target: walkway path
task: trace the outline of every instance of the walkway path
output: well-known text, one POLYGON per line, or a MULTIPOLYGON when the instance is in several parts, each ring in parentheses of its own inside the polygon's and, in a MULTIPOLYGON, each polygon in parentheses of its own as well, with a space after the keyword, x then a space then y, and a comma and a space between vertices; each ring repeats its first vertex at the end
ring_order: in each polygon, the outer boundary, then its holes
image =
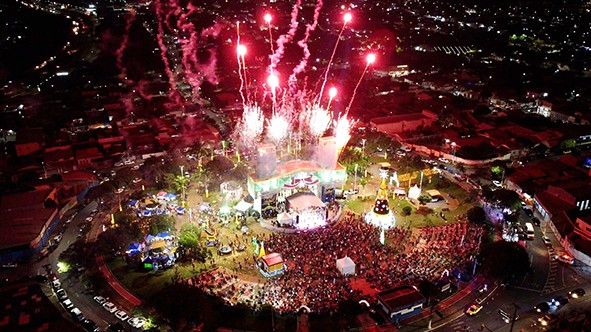
POLYGON ((96 259, 99 269, 103 274, 109 285, 123 298, 134 306, 138 306, 142 304, 141 300, 135 296, 119 283, 119 282, 113 275, 109 268, 105 264, 103 256, 98 256, 96 259))

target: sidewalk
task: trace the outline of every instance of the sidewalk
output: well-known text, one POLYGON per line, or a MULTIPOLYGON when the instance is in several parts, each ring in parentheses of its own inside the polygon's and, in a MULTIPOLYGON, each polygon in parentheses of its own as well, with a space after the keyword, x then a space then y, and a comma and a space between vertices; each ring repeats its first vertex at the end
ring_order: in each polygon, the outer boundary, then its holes
POLYGON ((115 278, 110 270, 106 265, 102 256, 98 256, 96 259, 99 269, 103 274, 108 283, 121 297, 134 306, 138 306, 142 304, 141 300, 135 296, 119 283, 119 281, 115 278))

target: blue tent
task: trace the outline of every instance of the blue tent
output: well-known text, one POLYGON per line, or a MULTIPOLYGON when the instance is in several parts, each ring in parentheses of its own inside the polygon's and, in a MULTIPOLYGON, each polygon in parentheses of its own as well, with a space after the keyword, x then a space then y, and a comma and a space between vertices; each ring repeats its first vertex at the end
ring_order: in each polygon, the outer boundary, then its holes
POLYGON ((183 207, 177 207, 176 210, 177 214, 184 214, 185 212, 185 208, 183 207))
POLYGON ((130 200, 128 204, 130 207, 135 207, 137 205, 138 201, 136 200, 130 200))
POLYGON ((148 217, 152 215, 151 211, 147 210, 144 210, 143 212, 143 216, 147 216, 148 217))
POLYGON ((168 200, 172 200, 176 198, 176 195, 171 193, 167 193, 165 196, 166 199, 168 200))
POLYGON ((157 215, 161 215, 165 212, 162 210, 158 209, 157 211, 157 215))
POLYGON ((131 255, 135 254, 140 253, 140 249, 141 245, 140 243, 130 243, 129 247, 127 251, 127 254, 131 255))
POLYGON ((156 234, 155 237, 163 238, 170 237, 170 232, 163 232, 156 234))

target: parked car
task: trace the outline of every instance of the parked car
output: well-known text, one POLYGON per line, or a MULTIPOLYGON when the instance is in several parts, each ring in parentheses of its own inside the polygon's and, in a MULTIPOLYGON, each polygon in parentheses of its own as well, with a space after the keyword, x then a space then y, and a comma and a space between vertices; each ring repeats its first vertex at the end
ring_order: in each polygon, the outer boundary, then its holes
POLYGON ((85 330, 89 332, 96 332, 100 331, 100 329, 96 324, 96 323, 91 320, 87 319, 84 319, 81 323, 85 330))
POLYGON ((53 240, 55 243, 59 243, 62 239, 63 235, 61 234, 59 234, 53 238, 53 240))
POLYGON ((77 308, 75 307, 70 310, 70 313, 77 321, 81 322, 85 320, 85 318, 81 311, 77 308))
POLYGON ((104 297, 100 296, 96 295, 98 296, 94 296, 93 298, 97 303, 101 305, 105 303, 106 301, 106 299, 104 297))
POLYGON ((109 302, 106 302, 102 305, 104 309, 111 313, 114 313, 119 310, 118 309, 113 303, 109 302))
POLYGON ((138 316, 130 318, 127 321, 128 324, 134 328, 140 329, 145 325, 146 321, 143 317, 136 317, 138 316))
POLYGON ((551 240, 546 236, 542 236, 542 240, 545 245, 548 246, 552 246, 551 240))
POLYGON ((72 310, 74 306, 70 299, 65 299, 62 303, 63 307, 67 310, 66 311, 72 310))
POLYGON ((61 281, 60 283, 59 279, 53 279, 51 285, 52 283, 52 287, 56 290, 61 289, 61 281))
POLYGON ((539 313, 545 313, 549 311, 550 309, 550 305, 546 302, 542 302, 534 306, 534 310, 539 313))
POLYGON ((578 298, 583 296, 587 293, 582 288, 578 288, 569 292, 569 297, 574 298, 578 298))
POLYGON ((128 314, 124 311, 122 310, 120 310, 116 312, 115 315, 117 318, 124 322, 129 318, 128 314))
POLYGON ((569 301, 568 297, 564 296, 559 296, 557 297, 552 299, 551 302, 553 305, 558 306, 564 305, 568 303, 569 301))
POLYGON ((59 300, 61 301, 67 298, 67 294, 66 294, 65 290, 64 290, 60 288, 61 289, 56 290, 56 294, 59 300))

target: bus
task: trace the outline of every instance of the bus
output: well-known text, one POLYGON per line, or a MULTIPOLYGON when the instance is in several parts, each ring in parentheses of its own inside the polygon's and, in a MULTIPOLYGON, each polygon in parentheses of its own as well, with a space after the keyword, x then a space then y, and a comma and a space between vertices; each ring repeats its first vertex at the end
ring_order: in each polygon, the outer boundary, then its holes
POLYGON ((534 230, 533 226, 530 222, 526 222, 528 223, 525 223, 526 234, 526 238, 529 240, 533 240, 534 238, 534 230))

